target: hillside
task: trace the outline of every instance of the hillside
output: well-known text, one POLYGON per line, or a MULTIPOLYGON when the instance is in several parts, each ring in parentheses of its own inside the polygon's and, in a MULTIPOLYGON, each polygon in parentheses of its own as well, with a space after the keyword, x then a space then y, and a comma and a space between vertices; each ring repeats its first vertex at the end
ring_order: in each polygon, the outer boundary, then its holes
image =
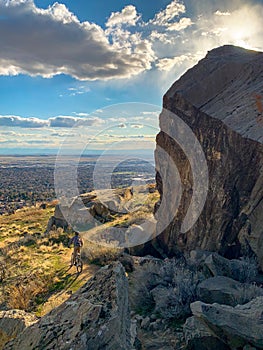
MULTIPOLYGON (((57 201, 43 206, 23 208, 10 215, 0 215, 0 263, 1 283, 0 298, 1 302, 0 309, 19 309, 34 312, 40 317, 64 301, 93 275, 98 267, 116 259, 123 250, 97 241, 92 239, 92 234, 96 233, 96 237, 110 227, 127 227, 133 224, 139 224, 142 218, 152 215, 154 205, 158 198, 158 191, 154 191, 146 196, 142 194, 136 202, 140 209, 130 213, 119 213, 111 217, 109 221, 102 224, 89 232, 81 232, 84 242, 84 247, 82 251, 82 256, 84 260, 84 270, 78 277, 74 267, 69 268, 72 249, 68 249, 68 243, 73 234, 71 229, 63 230, 63 228, 51 225, 47 234, 48 224, 58 209, 57 201)), ((92 197, 92 193, 87 195, 92 197)))

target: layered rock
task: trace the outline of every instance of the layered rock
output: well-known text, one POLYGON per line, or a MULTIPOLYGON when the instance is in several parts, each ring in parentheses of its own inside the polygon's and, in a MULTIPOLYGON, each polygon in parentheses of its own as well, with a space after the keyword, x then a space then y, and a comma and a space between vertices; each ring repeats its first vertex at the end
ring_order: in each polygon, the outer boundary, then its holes
POLYGON ((161 201, 156 207, 156 216, 158 221, 157 232, 162 232, 156 239, 154 244, 158 250, 171 255, 198 248, 218 252, 227 257, 237 257, 244 252, 256 253, 262 269, 263 267, 263 159, 263 110, 262 106, 263 88, 263 53, 247 50, 232 46, 224 46, 213 50, 194 67, 184 74, 166 93, 163 100, 163 111, 160 116, 160 132, 157 137, 156 160, 156 176, 158 189, 161 195, 161 201), (192 141, 191 133, 178 126, 183 123, 189 126, 202 147, 208 167, 208 191, 206 201, 200 216, 196 222, 194 218, 202 206, 202 200, 198 202, 200 194, 204 193, 206 170, 196 142, 189 152, 185 151, 192 141), (180 176, 180 185, 178 185, 178 176, 171 176, 171 163, 175 163, 180 176), (192 216, 194 225, 181 229, 186 215, 190 223, 192 216), (171 203, 180 197, 180 190, 182 195, 178 208, 171 203), (161 205, 168 193, 170 205, 161 205), (194 185, 198 177, 201 182, 199 189, 194 185))
POLYGON ((88 349, 92 350, 99 349, 131 349, 131 336, 130 332, 131 328, 128 301, 128 285, 124 269, 120 263, 115 263, 99 270, 94 277, 90 280, 64 303, 42 318, 32 326, 27 328, 13 341, 7 344, 5 349, 15 350, 18 349, 68 349, 77 349, 81 350, 88 349))

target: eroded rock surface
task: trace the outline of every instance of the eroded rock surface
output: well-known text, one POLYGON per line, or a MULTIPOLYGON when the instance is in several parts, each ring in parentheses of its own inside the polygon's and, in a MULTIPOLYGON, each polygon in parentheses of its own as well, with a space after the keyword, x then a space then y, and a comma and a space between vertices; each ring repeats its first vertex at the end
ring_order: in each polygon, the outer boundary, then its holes
MULTIPOLYGON (((160 125, 161 131, 158 135, 156 153, 157 186, 161 196, 161 202, 156 207, 156 217, 158 221, 158 231, 162 232, 153 243, 159 252, 160 247, 165 254, 176 255, 183 251, 189 251, 193 249, 201 249, 218 252, 226 257, 235 258, 246 252, 257 254, 262 269, 263 267, 263 160, 263 117, 261 109, 263 94, 263 53, 227 45, 210 51, 198 64, 183 75, 166 93, 163 100, 164 109, 160 116, 160 125), (191 159, 198 169, 197 179, 202 180, 205 175, 203 164, 197 164, 200 159, 200 154, 195 146, 186 152, 187 147, 192 137, 188 131, 178 127, 177 118, 189 126, 202 147, 208 166, 209 180, 208 193, 204 208, 196 223, 187 231, 182 230, 181 226, 193 199, 196 192, 194 177, 197 168, 191 168, 191 159), (174 175, 172 162, 176 164, 180 177, 174 175), (169 200, 162 200, 165 195, 169 200), (180 190, 182 195, 180 200, 180 190)), ((188 221, 198 213, 199 203, 197 199, 188 215, 188 221)))
POLYGON ((32 326, 28 328, 23 332, 13 341, 7 344, 5 350, 32 349, 61 349, 66 350, 73 349, 84 350, 88 349, 92 350, 101 349, 116 349, 131 350, 131 338, 130 331, 131 327, 128 300, 128 285, 124 269, 120 263, 115 263, 99 270, 92 279, 91 279, 64 303, 42 318, 32 326))

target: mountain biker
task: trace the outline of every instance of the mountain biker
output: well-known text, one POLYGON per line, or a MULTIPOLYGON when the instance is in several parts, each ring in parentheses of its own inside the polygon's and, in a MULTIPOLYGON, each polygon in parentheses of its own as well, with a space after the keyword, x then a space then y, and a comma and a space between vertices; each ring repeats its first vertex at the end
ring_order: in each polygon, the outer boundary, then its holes
POLYGON ((81 237, 80 236, 79 232, 75 232, 75 236, 70 239, 69 243, 69 247, 70 247, 72 243, 74 247, 73 254, 72 264, 75 264, 75 261, 77 254, 80 254, 80 250, 83 245, 83 241, 81 237))

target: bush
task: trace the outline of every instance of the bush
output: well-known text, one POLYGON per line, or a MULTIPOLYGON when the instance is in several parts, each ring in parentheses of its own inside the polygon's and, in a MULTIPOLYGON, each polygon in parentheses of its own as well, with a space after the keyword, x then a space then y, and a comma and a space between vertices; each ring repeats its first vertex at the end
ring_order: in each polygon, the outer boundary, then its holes
POLYGON ((246 283, 242 285, 242 304, 248 303, 248 302, 257 297, 262 296, 263 296, 263 289, 257 286, 256 283, 254 283, 250 284, 246 283))
POLYGON ((238 269, 234 270, 233 273, 233 278, 243 283, 248 283, 253 282, 258 272, 258 264, 256 258, 250 257, 244 257, 240 259, 241 264, 240 262, 238 269))
POLYGON ((144 315, 153 311, 161 317, 165 319, 184 319, 190 315, 191 315, 190 304, 196 300, 197 300, 197 285, 203 278, 203 276, 195 270, 189 267, 184 260, 168 259, 164 261, 152 261, 143 265, 134 277, 132 281, 132 302, 137 312, 138 312, 144 315))
POLYGON ((178 264, 174 258, 165 262, 160 272, 163 279, 169 281, 169 286, 166 293, 163 298, 159 298, 155 300, 156 304, 156 311, 160 313, 163 318, 168 319, 173 318, 180 319, 184 319, 190 315, 191 315, 190 304, 196 300, 197 300, 197 285, 203 277, 195 271, 190 269, 185 263, 178 264))
POLYGON ((35 275, 30 275, 26 276, 20 277, 15 285, 11 285, 6 291, 7 295, 7 303, 9 308, 14 309, 20 309, 30 311, 34 304, 34 300, 36 296, 46 291, 45 282, 40 279, 35 275))
POLYGON ((85 240, 85 243, 83 248, 82 249, 82 257, 91 263, 101 266, 103 266, 113 261, 116 261, 119 257, 123 250, 114 246, 98 244, 85 240))

